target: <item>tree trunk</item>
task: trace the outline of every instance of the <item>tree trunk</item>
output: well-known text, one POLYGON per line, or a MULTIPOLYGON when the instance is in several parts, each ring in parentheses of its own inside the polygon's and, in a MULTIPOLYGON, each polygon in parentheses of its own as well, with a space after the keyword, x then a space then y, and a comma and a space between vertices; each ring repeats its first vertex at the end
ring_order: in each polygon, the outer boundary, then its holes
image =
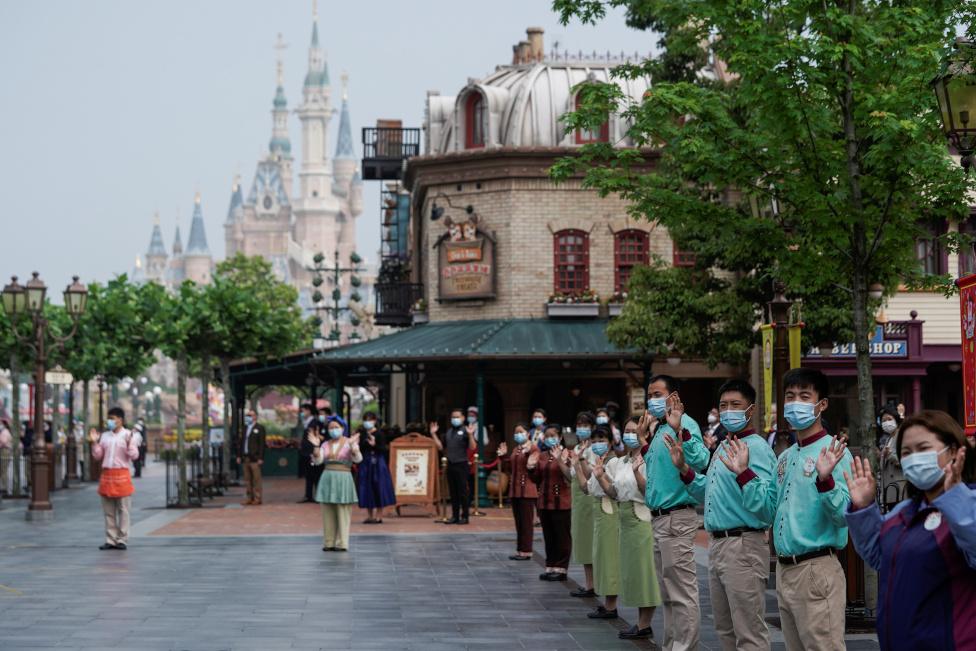
POLYGON ((201 361, 201 370, 200 374, 201 390, 201 426, 202 430, 201 437, 202 467, 203 477, 208 478, 211 476, 209 410, 210 403, 209 399, 210 369, 210 361, 209 356, 203 355, 201 361))
POLYGON ((178 496, 179 506, 187 506, 189 502, 188 497, 187 472, 185 451, 186 399, 187 362, 185 353, 181 352, 177 360, 177 435, 176 450, 179 480, 178 485, 178 496))
POLYGON ((230 379, 230 359, 221 357, 220 361, 222 384, 224 396, 223 421, 224 427, 224 443, 222 448, 223 470, 230 477, 230 461, 233 443, 236 439, 237 429, 237 413, 239 406, 234 403, 230 379))

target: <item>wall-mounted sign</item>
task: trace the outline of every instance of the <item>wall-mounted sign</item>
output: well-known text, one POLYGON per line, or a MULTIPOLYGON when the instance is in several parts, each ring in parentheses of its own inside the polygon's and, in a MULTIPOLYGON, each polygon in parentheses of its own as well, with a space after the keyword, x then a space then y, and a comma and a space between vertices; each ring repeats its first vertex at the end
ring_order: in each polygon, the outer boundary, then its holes
POLYGON ((495 263, 494 240, 478 228, 478 216, 473 213, 466 222, 456 223, 449 216, 443 221, 448 230, 434 245, 438 250, 438 299, 443 300, 457 300, 495 298, 495 263))
POLYGON ((959 279, 955 282, 960 290, 960 309, 963 387, 964 405, 964 425, 965 431, 968 436, 976 435, 976 273, 959 279))
MULTIPOLYGON (((878 325, 873 336, 869 341, 870 353, 871 358, 908 358, 908 340, 885 340, 884 335, 884 326, 878 325)), ((852 343, 834 345, 828 358, 855 358, 857 353, 856 345, 852 343)), ((821 357, 819 349, 813 348, 807 352, 807 357, 821 357)))

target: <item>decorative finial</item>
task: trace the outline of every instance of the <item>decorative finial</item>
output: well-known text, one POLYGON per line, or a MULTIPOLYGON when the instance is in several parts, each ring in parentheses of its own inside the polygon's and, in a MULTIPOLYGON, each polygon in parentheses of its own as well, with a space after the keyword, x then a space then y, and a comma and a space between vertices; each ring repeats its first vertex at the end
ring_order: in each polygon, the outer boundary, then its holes
POLYGON ((137 269, 141 269, 142 265, 141 257, 138 254, 135 259, 135 268, 137 269))
POLYGON ((313 0, 313 21, 317 22, 318 18, 317 1, 318 0, 313 0))
POLYGON ((240 182, 241 178, 239 173, 236 173, 234 179, 233 186, 233 190, 236 192, 240 187, 240 182))
POLYGON ((344 71, 341 75, 342 91, 342 100, 347 102, 348 96, 348 73, 344 71))
POLYGON ((201 204, 201 195, 198 189, 195 194, 194 202, 197 206, 201 204))
POLYGON ((282 33, 278 32, 277 39, 275 44, 273 47, 278 52, 276 62, 276 73, 277 85, 282 88, 284 83, 283 74, 283 51, 287 48, 287 44, 284 42, 282 33))
POLYGON ((154 226, 158 226, 160 225, 160 221, 159 212, 155 210, 154 214, 153 221, 154 226))

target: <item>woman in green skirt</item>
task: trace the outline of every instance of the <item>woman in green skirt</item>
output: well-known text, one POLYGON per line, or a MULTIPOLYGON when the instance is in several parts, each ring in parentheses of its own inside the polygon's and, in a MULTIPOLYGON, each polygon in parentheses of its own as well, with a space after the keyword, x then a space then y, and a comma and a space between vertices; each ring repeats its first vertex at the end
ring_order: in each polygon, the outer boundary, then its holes
POLYGON ((359 434, 348 439, 346 424, 343 419, 337 416, 330 416, 326 423, 327 438, 324 442, 318 434, 311 433, 308 438, 314 447, 312 458, 312 465, 324 465, 324 470, 318 483, 314 501, 321 503, 323 519, 323 551, 330 552, 334 551, 343 552, 347 551, 352 507, 358 501, 356 489, 351 472, 352 463, 362 463, 362 457, 359 445, 359 434))
POLYGON ((609 427, 601 425, 594 429, 591 440, 592 463, 585 459, 580 462, 577 474, 578 482, 594 500, 593 515, 593 563, 594 585, 597 592, 604 596, 605 603, 587 615, 592 619, 617 619, 617 597, 620 588, 619 537, 618 506, 606 493, 602 485, 607 482, 605 475, 605 464, 616 457, 610 446, 613 434, 609 427))
MULTIPOLYGON (((578 481, 570 481, 572 498, 571 519, 572 547, 572 561, 583 566, 586 585, 570 593, 572 597, 586 598, 595 597, 593 574, 593 519, 594 499, 584 492, 578 481)), ((590 439, 595 417, 589 412, 579 412, 576 421, 576 434, 578 442, 573 451, 574 459, 590 459, 592 454, 589 450, 590 439)))
POLYGON ((662 603, 653 557, 654 538, 650 512, 645 503, 646 470, 641 452, 647 443, 646 432, 653 431, 651 415, 645 414, 640 421, 631 418, 625 423, 622 439, 626 449, 625 455, 611 460, 606 466, 604 490, 615 499, 619 507, 619 557, 622 570, 620 589, 620 597, 624 606, 638 608, 638 623, 617 635, 623 639, 636 639, 653 638, 651 623, 655 608, 662 603))

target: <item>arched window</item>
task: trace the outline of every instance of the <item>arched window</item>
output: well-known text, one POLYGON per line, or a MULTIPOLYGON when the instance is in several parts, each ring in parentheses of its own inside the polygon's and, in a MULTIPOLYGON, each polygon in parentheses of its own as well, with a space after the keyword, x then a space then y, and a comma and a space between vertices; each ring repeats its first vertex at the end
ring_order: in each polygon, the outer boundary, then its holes
MULTIPOLYGON (((575 140, 577 144, 583 144, 609 141, 609 118, 597 129, 577 129, 575 135, 575 140)), ((580 107, 580 98, 578 94, 575 99, 575 107, 577 111, 580 107)))
POLYGON ((589 271, 588 264, 589 250, 588 235, 585 231, 571 229, 559 231, 554 234, 554 291, 558 294, 577 294, 589 289, 589 271))
POLYGON ((634 266, 649 264, 649 234, 644 231, 635 229, 619 230, 614 237, 615 285, 615 292, 625 292, 634 266))
POLYGON ((466 125, 466 148, 477 148, 485 146, 487 126, 487 113, 485 100, 481 93, 475 91, 470 93, 467 99, 465 111, 466 125))

